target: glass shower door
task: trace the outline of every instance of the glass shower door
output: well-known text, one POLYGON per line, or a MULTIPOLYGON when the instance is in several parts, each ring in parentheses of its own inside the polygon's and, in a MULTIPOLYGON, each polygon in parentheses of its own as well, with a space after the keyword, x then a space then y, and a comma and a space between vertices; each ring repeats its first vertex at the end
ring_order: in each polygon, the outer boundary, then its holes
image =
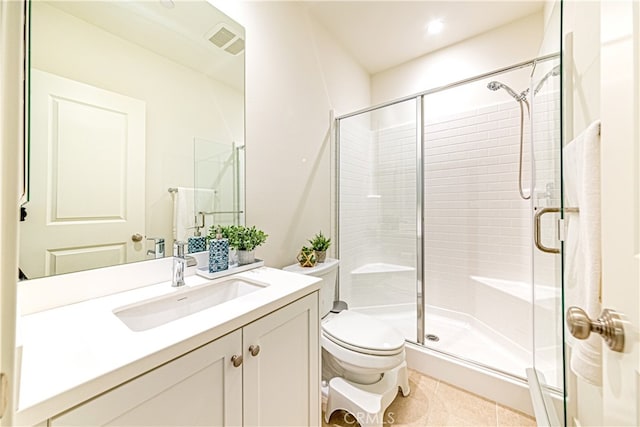
POLYGON ((215 141, 199 138, 194 138, 194 182, 195 191, 194 195, 195 211, 199 218, 199 224, 203 225, 202 234, 207 235, 210 225, 244 225, 244 146, 236 144, 232 141, 215 141))
POLYGON ((339 213, 338 220, 340 272, 340 299, 346 302, 351 310, 365 313, 383 320, 397 329, 410 341, 415 341, 417 334, 416 272, 417 232, 417 201, 416 156, 418 140, 417 135, 417 103, 415 99, 405 101, 372 111, 352 115, 338 120, 338 163, 339 213))

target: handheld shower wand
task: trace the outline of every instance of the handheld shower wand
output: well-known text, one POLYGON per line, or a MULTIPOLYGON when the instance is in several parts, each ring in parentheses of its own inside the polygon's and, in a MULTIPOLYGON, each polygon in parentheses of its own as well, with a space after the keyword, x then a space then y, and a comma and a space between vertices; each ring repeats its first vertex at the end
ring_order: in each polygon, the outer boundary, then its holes
POLYGON ((520 94, 518 94, 507 85, 497 81, 491 81, 487 86, 487 88, 493 91, 496 91, 500 89, 503 89, 509 93, 515 100, 519 102, 526 98, 526 91, 520 94))
POLYGON ((557 65, 544 75, 543 77, 536 86, 534 90, 534 95, 536 95, 541 89, 545 83, 550 77, 554 77, 560 75, 560 65, 557 65))
POLYGON ((525 196, 522 185, 522 170, 523 156, 524 134, 524 114, 523 103, 526 105, 528 114, 530 114, 529 104, 527 100, 528 89, 519 94, 518 94, 507 85, 497 81, 492 81, 488 83, 487 88, 493 91, 503 89, 517 101, 520 107, 520 142, 519 165, 518 186, 519 194, 522 199, 527 200, 531 198, 531 188, 528 195, 525 196))

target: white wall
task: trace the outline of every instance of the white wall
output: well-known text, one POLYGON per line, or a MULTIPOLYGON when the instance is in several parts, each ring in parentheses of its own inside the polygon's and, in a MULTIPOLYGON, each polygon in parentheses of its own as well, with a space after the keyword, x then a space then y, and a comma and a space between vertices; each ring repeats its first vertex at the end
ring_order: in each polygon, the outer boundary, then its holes
MULTIPOLYGON (((372 103, 376 104, 409 95, 512 65, 516 63, 533 59, 536 55, 542 39, 543 25, 543 13, 539 12, 437 51, 372 76, 372 103)), ((521 87, 514 82, 506 81, 505 83, 521 87)))
POLYGON ((294 2, 221 2, 215 5, 246 27, 247 44, 246 59, 246 150, 247 224, 264 229, 269 235, 268 242, 257 250, 257 256, 271 266, 279 267, 295 263, 295 257, 302 245, 321 229, 326 235, 331 228, 331 215, 330 110, 334 109, 337 115, 368 106, 370 102, 368 74, 340 46, 330 35, 309 16, 303 3, 294 2))
POLYGON ((244 94, 211 78, 109 33, 42 2, 34 2, 32 6, 32 67, 138 99, 146 102, 146 235, 166 238, 167 254, 171 253, 172 221, 173 215, 172 200, 167 188, 176 186, 193 187, 193 141, 194 137, 217 141, 244 141, 243 117, 244 94))

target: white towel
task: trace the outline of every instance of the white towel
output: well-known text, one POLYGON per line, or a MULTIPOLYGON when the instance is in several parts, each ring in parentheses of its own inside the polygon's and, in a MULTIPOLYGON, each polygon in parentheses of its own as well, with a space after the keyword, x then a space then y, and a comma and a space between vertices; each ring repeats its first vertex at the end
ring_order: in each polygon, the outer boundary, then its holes
MULTIPOLYGON (((182 187, 178 187, 176 193, 174 193, 174 218, 173 237, 174 241, 180 240, 185 241, 189 237, 194 235, 196 225, 200 225, 202 221, 197 214, 200 211, 209 212, 214 210, 215 190, 205 189, 198 189, 182 187)), ((211 220, 211 215, 205 215, 205 227, 200 230, 202 235, 207 235, 211 220)))
MULTIPOLYGON (((565 207, 579 207, 579 213, 566 214, 568 225, 565 247, 565 306, 577 306, 583 308, 592 319, 596 319, 601 313, 600 295, 601 283, 601 231, 600 208, 600 122, 596 121, 572 141, 563 148, 565 196, 565 207)), ((593 384, 600 385, 602 381, 602 339, 593 333, 587 340, 568 340, 572 347, 570 368, 576 375, 593 384)))

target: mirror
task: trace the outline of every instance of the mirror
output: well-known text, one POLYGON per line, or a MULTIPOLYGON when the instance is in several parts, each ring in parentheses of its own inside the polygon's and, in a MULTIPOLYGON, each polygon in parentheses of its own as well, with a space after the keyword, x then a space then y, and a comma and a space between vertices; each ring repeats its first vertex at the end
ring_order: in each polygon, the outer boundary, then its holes
POLYGON ((199 225, 244 223, 244 28, 205 1, 158 0, 154 1, 30 1, 29 34, 28 200, 24 206, 28 215, 20 225, 20 269, 28 279, 155 258, 154 238, 164 238, 167 256, 171 256, 173 239, 184 240, 195 233, 199 225))

